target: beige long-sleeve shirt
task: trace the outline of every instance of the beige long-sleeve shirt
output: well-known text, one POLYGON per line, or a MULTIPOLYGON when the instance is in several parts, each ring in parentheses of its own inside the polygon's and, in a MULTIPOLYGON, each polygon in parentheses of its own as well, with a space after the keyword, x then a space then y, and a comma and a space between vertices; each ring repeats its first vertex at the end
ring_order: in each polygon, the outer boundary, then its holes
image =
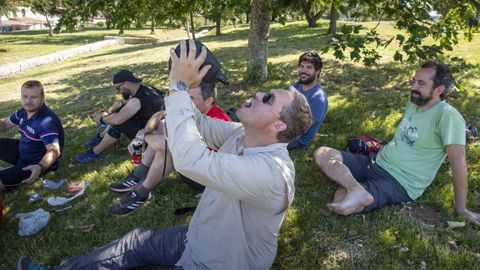
POLYGON ((272 265, 277 251, 278 234, 287 208, 292 202, 294 194, 294 167, 286 149, 286 143, 278 143, 262 147, 244 148, 244 127, 239 123, 231 123, 204 116, 195 109, 187 92, 177 92, 166 98, 168 144, 176 170, 186 176, 206 186, 205 190, 189 225, 184 253, 176 264, 186 269, 267 269, 272 265), (219 149, 218 153, 208 150, 207 146, 219 149))

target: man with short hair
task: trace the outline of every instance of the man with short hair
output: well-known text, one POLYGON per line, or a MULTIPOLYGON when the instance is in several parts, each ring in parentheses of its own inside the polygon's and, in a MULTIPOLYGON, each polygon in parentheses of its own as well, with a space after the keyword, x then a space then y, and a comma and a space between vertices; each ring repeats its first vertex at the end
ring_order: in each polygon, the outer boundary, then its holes
MULTIPOLYGON (((170 84, 170 93, 166 100, 166 130, 168 145, 176 170, 206 187, 189 225, 181 225, 160 229, 137 229, 88 255, 73 257, 64 261, 57 269, 80 269, 91 268, 124 269, 152 265, 182 269, 268 269, 273 263, 277 251, 279 231, 285 214, 293 199, 295 170, 286 148, 287 143, 311 125, 310 109, 303 95, 293 90, 275 89, 262 93, 257 93, 236 111, 241 123, 229 123, 203 115, 194 108, 187 91, 198 85, 211 66, 207 65, 200 69, 208 52, 204 46, 196 59, 195 42, 190 41, 188 57, 185 42, 181 41, 179 57, 171 50, 172 67, 169 78, 170 84), (207 146, 218 148, 218 152, 208 151, 207 146)), ((35 266, 28 257, 24 256, 17 261, 17 270, 35 266)))
MULTIPOLYGON (((126 215, 140 206, 152 198, 151 191, 166 177, 173 171, 173 165, 171 155, 168 151, 165 154, 165 138, 163 130, 156 130, 164 125, 159 125, 158 113, 151 117, 153 118, 147 125, 147 129, 151 130, 155 129, 155 134, 144 130, 139 131, 136 138, 130 144, 128 149, 132 152, 132 145, 137 139, 149 146, 147 146, 141 163, 130 175, 118 182, 111 184, 110 187, 114 192, 130 192, 121 203, 113 206, 108 211, 115 215, 126 215)), ((203 83, 198 87, 194 87, 189 90, 190 97, 197 110, 202 114, 214 118, 230 122, 232 121, 225 112, 215 103, 216 95, 216 88, 214 84, 210 83, 203 83)), ((196 182, 189 179, 181 175, 182 178, 189 186, 203 192, 204 187, 196 182)))
POLYGON ((10 189, 24 183, 30 183, 50 171, 54 171, 59 167, 60 158, 64 143, 64 133, 62 125, 56 114, 45 104, 44 97, 44 85, 40 82, 35 80, 31 80, 24 83, 21 87, 21 103, 22 107, 8 117, 0 120, 0 131, 4 131, 18 125, 21 136, 20 140, 5 138, 0 138, 0 159, 13 165, 13 166, 0 170, 0 190, 10 189))
POLYGON ((465 122, 460 113, 445 101, 445 95, 451 87, 454 81, 450 67, 438 61, 426 61, 417 71, 412 81, 410 100, 406 107, 405 112, 392 141, 383 147, 376 157, 376 163, 372 163, 368 157, 353 154, 326 147, 320 147, 314 154, 315 160, 325 175, 340 185, 334 195, 334 199, 327 207, 336 214, 347 215, 363 212, 368 212, 386 205, 416 200, 432 182, 446 156, 451 164, 455 199, 455 208, 458 213, 474 223, 480 226, 480 215, 467 209, 468 180, 465 149, 465 122))
POLYGON ((291 85, 305 96, 310 106, 314 121, 312 125, 305 133, 291 141, 288 145, 287 149, 290 150, 302 148, 310 144, 319 130, 326 116, 328 109, 328 102, 327 95, 324 91, 318 80, 323 64, 319 55, 313 51, 304 52, 299 58, 298 63, 298 72, 299 80, 295 83, 291 85))
POLYGON ((153 114, 164 109, 163 93, 151 87, 140 84, 142 80, 134 76, 132 72, 128 70, 121 70, 113 76, 112 82, 117 91, 125 98, 114 103, 107 111, 93 114, 96 125, 107 124, 110 126, 107 132, 102 138, 98 134, 87 144, 92 148, 74 158, 74 163, 88 163, 103 158, 102 152, 109 147, 117 142, 121 134, 125 134, 130 140, 134 138, 137 132, 142 129, 153 114))

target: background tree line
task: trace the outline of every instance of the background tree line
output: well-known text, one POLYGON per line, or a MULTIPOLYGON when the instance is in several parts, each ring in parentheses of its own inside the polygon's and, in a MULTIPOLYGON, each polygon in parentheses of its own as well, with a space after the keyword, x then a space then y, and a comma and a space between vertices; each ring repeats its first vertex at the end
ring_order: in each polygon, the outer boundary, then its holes
POLYGON ((470 41, 479 28, 480 12, 480 0, 388 0, 242 0, 189 0, 167 1, 143 0, 132 1, 126 0, 36 0, 24 1, 0 0, 0 15, 7 13, 16 5, 26 5, 46 17, 59 16, 60 20, 54 30, 49 23, 50 35, 63 29, 74 31, 77 25, 88 22, 90 18, 97 16, 106 17, 106 28, 117 28, 120 35, 128 28, 141 28, 148 24, 153 34, 157 26, 185 27, 189 37, 195 39, 195 29, 194 18, 199 15, 215 23, 216 35, 221 35, 221 27, 223 23, 250 23, 247 79, 253 82, 264 82, 268 77, 267 63, 268 59, 268 40, 269 28, 272 21, 283 23, 288 20, 307 19, 306 27, 316 28, 318 19, 323 18, 330 20, 327 31, 319 29, 319 34, 329 35, 329 44, 322 49, 323 54, 333 49, 335 58, 342 60, 347 58, 357 62, 361 62, 368 66, 375 65, 381 57, 378 52, 378 47, 398 46, 393 60, 401 62, 413 62, 430 58, 435 58, 447 51, 452 51, 455 44, 463 40, 470 41), (376 30, 381 21, 390 21, 400 32, 389 40, 381 39, 376 30), (338 19, 342 21, 378 21, 377 27, 364 32, 361 24, 343 24, 337 29, 338 19))

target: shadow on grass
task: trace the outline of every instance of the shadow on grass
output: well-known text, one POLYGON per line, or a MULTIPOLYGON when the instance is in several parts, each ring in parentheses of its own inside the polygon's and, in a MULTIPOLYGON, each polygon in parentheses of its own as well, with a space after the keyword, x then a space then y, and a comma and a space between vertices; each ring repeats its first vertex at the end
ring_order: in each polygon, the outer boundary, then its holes
MULTIPOLYGON (((384 261, 386 266, 406 267, 408 260, 422 260, 417 254, 398 256, 398 250, 385 248, 401 242, 403 236, 412 243, 420 242, 416 237, 426 230, 425 246, 417 247, 429 261, 437 260, 439 265, 450 265, 447 258, 438 258, 434 255, 428 255, 435 241, 442 242, 448 234, 443 231, 435 231, 430 235, 426 229, 410 222, 398 214, 400 207, 390 207, 362 216, 342 217, 331 213, 326 208, 336 187, 319 171, 312 159, 312 152, 321 145, 343 149, 349 135, 367 134, 390 139, 409 96, 409 79, 415 67, 408 67, 398 64, 386 64, 379 68, 366 68, 350 63, 326 60, 319 79, 329 97, 330 108, 322 128, 312 144, 305 149, 290 153, 296 167, 296 195, 294 203, 285 219, 279 242, 279 250, 273 269, 320 269, 326 264, 348 269, 371 268, 372 263, 384 261)), ((54 176, 76 179, 95 179, 86 199, 78 202, 70 212, 56 213, 46 229, 30 239, 17 239, 15 230, 13 213, 39 207, 26 204, 28 194, 38 188, 38 184, 23 187, 5 196, 8 213, 0 250, 7 250, 0 257, 0 261, 10 262, 22 252, 33 255, 42 262, 59 262, 62 258, 91 251, 93 247, 103 245, 142 223, 142 226, 160 227, 188 222, 188 218, 177 218, 170 213, 175 207, 195 205, 195 200, 184 195, 192 195, 192 191, 173 180, 175 176, 165 180, 155 192, 158 198, 153 202, 154 206, 140 209, 127 217, 120 219, 108 215, 106 209, 118 197, 109 192, 108 185, 115 179, 124 176, 133 166, 127 162, 129 158, 124 149, 108 150, 107 159, 90 165, 70 165, 68 161, 76 154, 86 150, 81 144, 96 132, 89 114, 110 105, 114 99, 114 90, 111 86, 111 78, 116 71, 122 68, 131 69, 137 76, 154 85, 166 82, 166 61, 156 62, 151 61, 135 65, 100 68, 90 67, 87 72, 79 72, 56 82, 63 87, 52 92, 62 97, 55 100, 47 97, 47 103, 57 112, 64 122, 66 134, 65 154, 62 166, 54 176), (80 225, 97 224, 92 234, 81 232, 80 225), (18 242, 16 250, 8 249, 7 243, 18 242), (71 247, 71 243, 77 243, 70 250, 53 248, 58 246, 71 247)), ((286 87, 297 79, 295 60, 270 66, 270 80, 263 86, 247 86, 241 80, 246 64, 247 47, 243 45, 236 48, 220 47, 210 48, 233 78, 230 86, 220 88, 219 101, 224 108, 241 104, 246 97, 265 88, 286 87)), ((306 50, 319 50, 326 39, 323 35, 325 24, 318 28, 312 29, 298 25, 286 26, 287 32, 272 30, 269 57, 273 58, 289 54, 299 55, 306 50)), ((151 53, 158 45, 137 45, 83 57, 80 61, 102 56, 128 57, 139 52, 151 53)), ((478 116, 478 95, 468 98, 468 92, 461 92, 450 102, 467 115, 478 116)), ((242 30, 218 37, 206 37, 201 39, 203 43, 216 42, 227 45, 248 37, 248 30, 242 30)), ((452 183, 444 166, 441 172, 441 181, 436 181, 425 197, 433 199, 452 183)), ((459 236, 462 241, 473 247, 479 246, 475 242, 478 238, 473 229, 459 236)), ((2 116, 16 109, 19 102, 0 102, 2 116)), ((471 265, 473 258, 467 258, 464 266, 471 265)), ((159 46, 175 46, 176 41, 159 46)), ((473 202, 472 206, 479 210, 479 202, 473 202)), ((451 214, 442 205, 441 210, 447 215, 451 214)))

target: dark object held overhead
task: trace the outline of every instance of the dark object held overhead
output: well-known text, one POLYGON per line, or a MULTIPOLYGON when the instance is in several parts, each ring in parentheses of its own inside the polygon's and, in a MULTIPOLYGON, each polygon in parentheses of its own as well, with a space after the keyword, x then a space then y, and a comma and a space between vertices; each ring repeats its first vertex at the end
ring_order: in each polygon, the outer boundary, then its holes
MULTIPOLYGON (((214 83, 221 82, 227 86, 229 82, 228 77, 226 70, 222 70, 221 64, 217 60, 209 49, 205 45, 206 51, 207 49, 207 54, 206 58, 204 62, 200 68, 206 65, 211 65, 211 67, 206 75, 202 80, 203 83, 214 83)), ((196 49, 196 58, 200 54, 202 46, 204 46, 200 41, 195 41, 196 49)), ((179 57, 180 51, 180 44, 175 48, 175 52, 179 57)), ((189 43, 187 39, 186 42, 187 54, 189 50, 189 43)), ((169 72, 171 68, 171 59, 169 59, 168 67, 169 72)))

